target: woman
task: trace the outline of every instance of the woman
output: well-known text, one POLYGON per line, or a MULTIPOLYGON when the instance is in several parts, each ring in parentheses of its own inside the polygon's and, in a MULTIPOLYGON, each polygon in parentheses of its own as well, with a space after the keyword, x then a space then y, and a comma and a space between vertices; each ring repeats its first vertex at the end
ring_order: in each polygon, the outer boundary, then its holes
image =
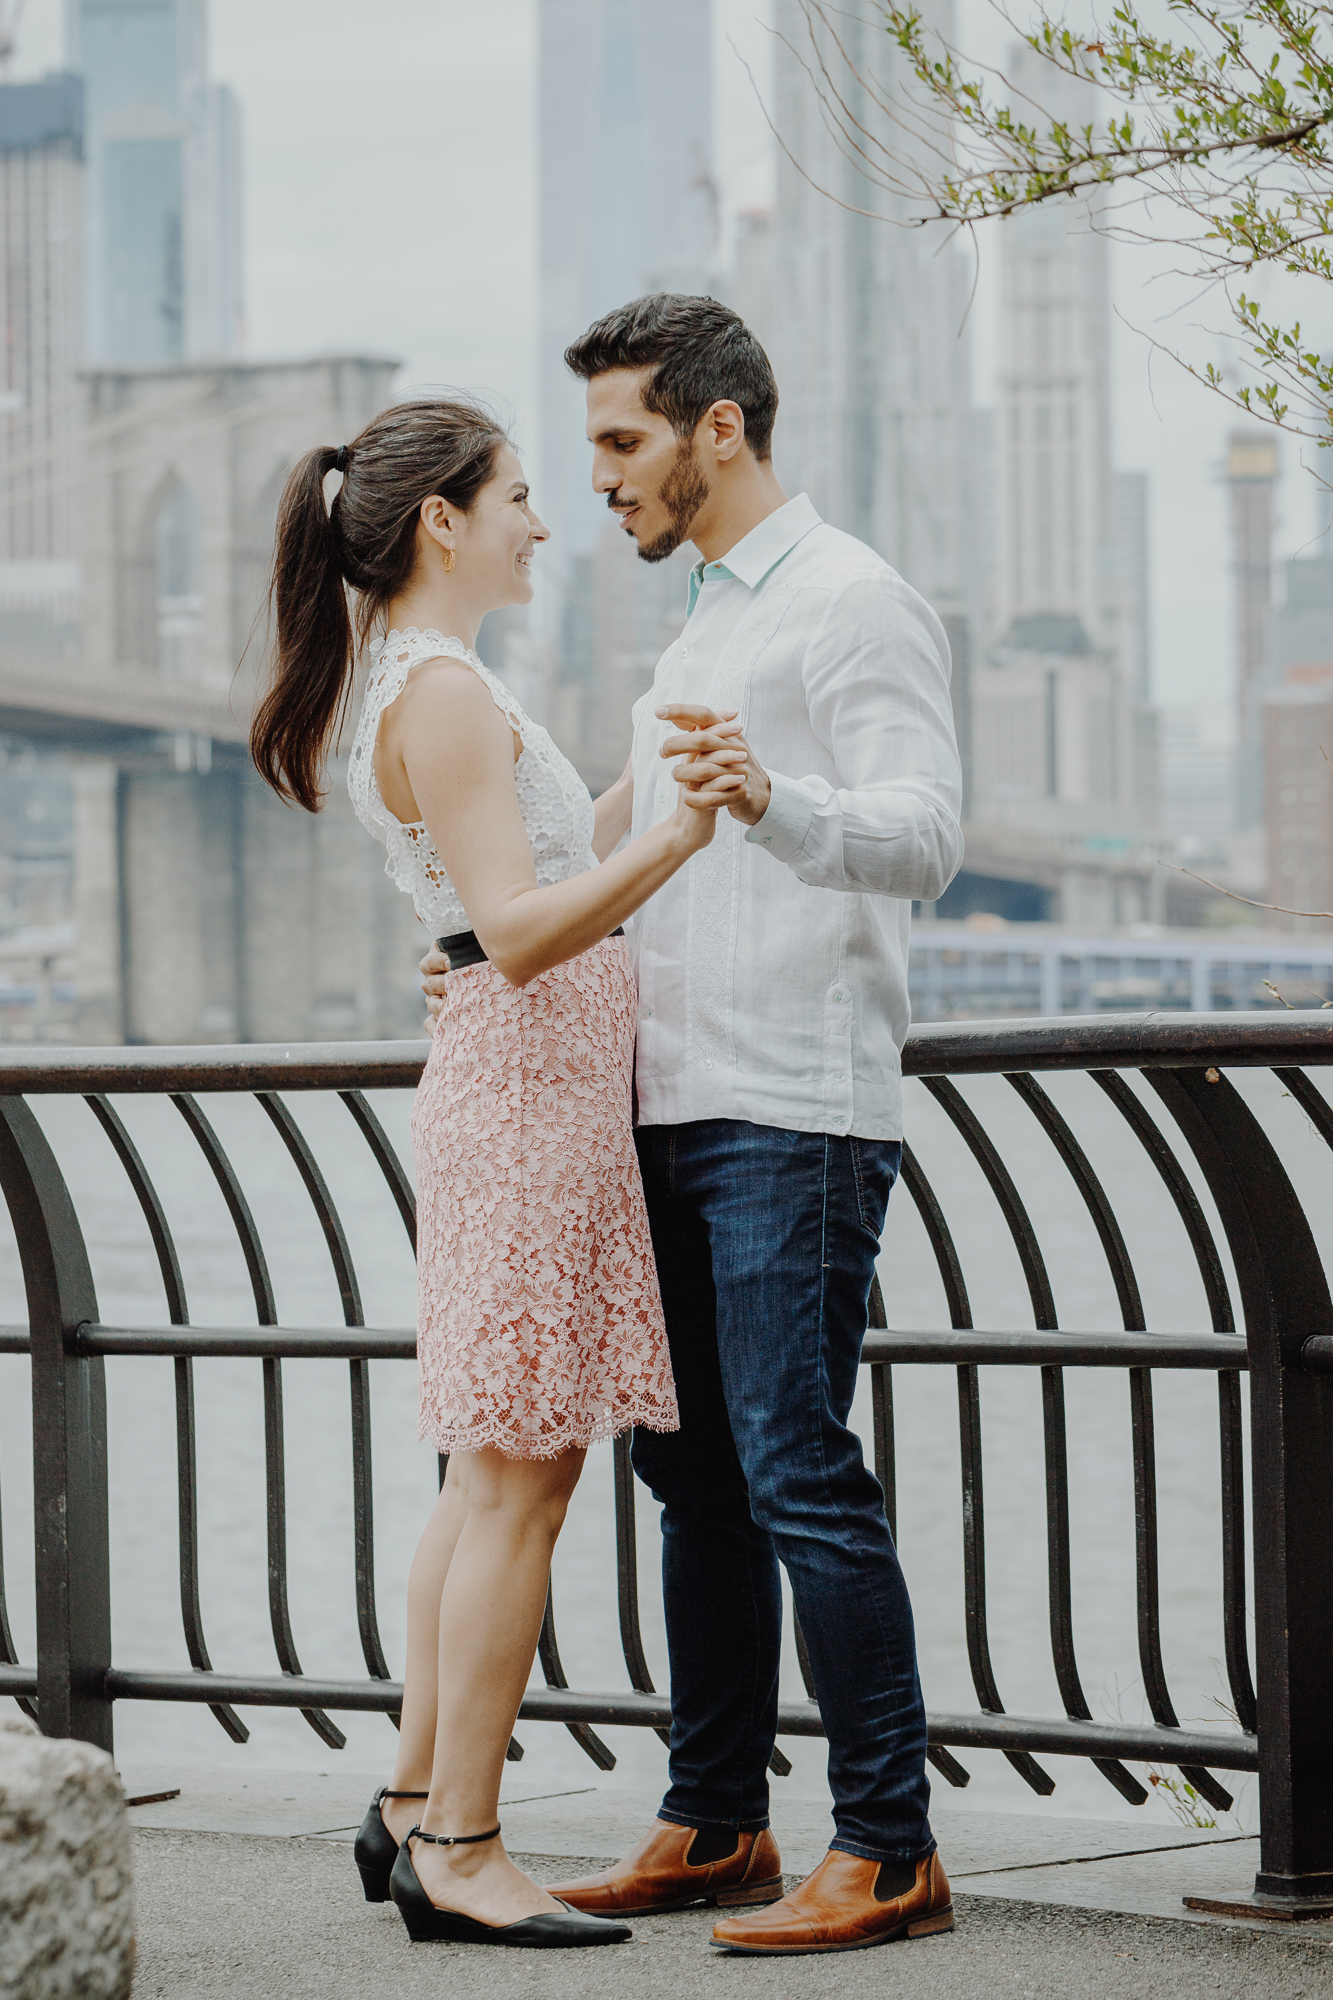
POLYGON ((546 538, 512 444, 486 411, 462 401, 424 400, 386 410, 346 448, 310 451, 291 476, 280 508, 272 584, 277 637, 271 678, 251 732, 258 770, 283 797, 318 810, 324 758, 347 708, 356 653, 378 628, 348 778, 358 817, 388 847, 387 867, 456 967, 413 1110, 418 1209, 420 1427, 450 1464, 410 1572, 403 1709, 394 1777, 369 1810, 355 1853, 369 1900, 393 1896, 412 1936, 551 1946, 620 1941, 629 1930, 557 1904, 506 1857, 496 1821, 501 1769, 540 1633, 552 1551, 589 1443, 635 1425, 676 1428, 675 1397, 629 1115, 636 996, 621 924, 709 839, 733 781, 720 758, 676 768, 683 781, 673 818, 615 854, 631 814, 626 780, 594 804, 572 767, 475 655, 475 635, 488 610, 532 599, 532 555, 546 538), (324 482, 336 470, 343 480, 328 509, 324 482))

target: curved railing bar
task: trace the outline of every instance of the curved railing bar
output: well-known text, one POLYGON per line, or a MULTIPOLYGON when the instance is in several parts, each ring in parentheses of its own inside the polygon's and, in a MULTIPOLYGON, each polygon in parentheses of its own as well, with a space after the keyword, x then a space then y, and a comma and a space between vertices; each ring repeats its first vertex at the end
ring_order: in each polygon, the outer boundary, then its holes
MULTIPOLYGON (((1161 1648, 1157 1489, 1155 1465, 1155 1436, 1151 1375, 1145 1367, 1129 1369, 1132 1450, 1134 1475, 1137 1640, 1144 1690, 1153 1718, 1162 1727, 1180 1726, 1167 1684, 1161 1648)), ((1042 1087, 1032 1077, 1006 1079, 1030 1107, 1060 1155, 1096 1227, 1114 1283, 1125 1331, 1145 1331, 1146 1325, 1139 1285, 1122 1231, 1107 1196, 1083 1148, 1042 1087)), ((1188 1782, 1218 1810, 1230 1810, 1233 1797, 1203 1769, 1181 1767, 1188 1782)))
POLYGON ((1092 1070, 1086 1073, 1107 1095, 1138 1138, 1171 1195, 1190 1242, 1204 1289, 1214 1331, 1234 1332, 1235 1324, 1226 1277, 1211 1229, 1195 1193, 1176 1156, 1158 1126, 1118 1071, 1092 1070))
MULTIPOLYGON (((970 1670, 979 1704, 985 1712, 1004 1713, 989 1648, 986 1592, 984 1526, 984 1482, 981 1451, 979 1374, 975 1366, 957 1369, 959 1403, 964 1555, 965 1628, 970 1670)), ((956 1246, 935 1192, 909 1145, 904 1144, 901 1173, 925 1229, 944 1286, 952 1327, 972 1326, 970 1302, 956 1246)), ((1049 1796, 1056 1783, 1030 1753, 1009 1753, 1008 1762, 1039 1796, 1049 1796)), ((943 1760, 931 1758, 951 1783, 961 1788, 971 1776, 947 1751, 943 1760)), ((882 1431, 892 1435, 891 1389, 887 1390, 884 1416, 877 1398, 874 1410, 877 1459, 882 1431)), ((871 1323, 883 1326, 886 1320, 877 1280, 872 1297, 871 1323), (878 1298, 878 1318, 873 1309, 878 1298)))
MULTIPOLYGON (((1161 1646, 1157 1487, 1155 1465, 1155 1434, 1151 1374, 1146 1367, 1128 1369, 1134 1478, 1137 1640, 1144 1690, 1154 1721, 1164 1727, 1180 1727, 1167 1684, 1161 1646)), ((1097 1230, 1117 1294, 1124 1330, 1131 1332, 1146 1331, 1141 1293, 1125 1239, 1100 1181, 1079 1141, 1042 1087, 1033 1077, 1009 1075, 1006 1080, 1028 1105, 1059 1154, 1097 1230)), ((1181 1767, 1186 1779, 1217 1809, 1230 1810, 1233 1797, 1203 1769, 1181 1767)), ((1063 1387, 1059 1397, 1058 1427, 1064 1452, 1063 1387)))
MULTIPOLYGON (((1167 1687, 1161 1649, 1160 1618, 1160 1588, 1152 1373, 1146 1366, 1129 1369, 1135 1496, 1139 1650, 1145 1692, 1154 1721, 1164 1727, 1179 1727, 1179 1720, 1167 1687)), ((1190 1784, 1218 1810, 1228 1811, 1234 1803, 1232 1795, 1203 1768, 1181 1765, 1182 1773, 1190 1784)))
POLYGON ((189 1315, 185 1289, 173 1237, 159 1196, 141 1157, 122 1120, 104 1095, 88 1095, 85 1101, 103 1129, 121 1163, 149 1230, 163 1283, 170 1324, 189 1324, 189 1315))
POLYGON ((279 1094, 271 1091, 259 1091, 253 1095, 276 1129, 296 1167, 308 1194, 325 1238, 338 1287, 346 1326, 359 1326, 365 1323, 359 1286, 345 1232, 325 1179, 304 1134, 279 1094))
MULTIPOLYGON (((285 1674, 302 1675, 291 1629, 288 1605, 284 1452, 281 1363, 275 1356, 262 1360, 264 1412, 269 1604, 271 1630, 280 1667, 285 1674)), ((172 1093, 172 1100, 191 1132, 213 1174, 231 1216, 250 1278, 259 1325, 277 1324, 276 1302, 261 1239, 232 1164, 205 1114, 189 1093, 172 1093)), ((333 1749, 345 1748, 346 1737, 320 1708, 300 1711, 317 1735, 333 1749)))
MULTIPOLYGON (((372 1446, 369 1360, 355 1357, 348 1362, 353 1480, 355 1595, 360 1643, 367 1668, 373 1679, 392 1679, 384 1654, 377 1622, 374 1565, 372 1446)), ((396 1727, 401 1713, 395 1713, 393 1718, 396 1727)))
MULTIPOLYGON (((563 1689, 569 1686, 560 1658, 555 1627, 552 1587, 549 1582, 542 1626, 538 1642, 538 1653, 547 1687, 563 1689)), ((569 1733, 599 1769, 606 1771, 614 1769, 617 1761, 614 1754, 589 1725, 577 1722, 565 1724, 569 1733)))
MULTIPOLYGON (((972 1328, 973 1321, 967 1288, 956 1246, 941 1206, 926 1175, 910 1146, 904 1141, 900 1176, 913 1201, 927 1234, 945 1292, 951 1327, 972 1328)), ((875 1321, 872 1310, 871 1324, 884 1323, 875 1321)))
POLYGON ((369 1148, 379 1167, 403 1221, 414 1255, 416 1250, 416 1202, 414 1189, 398 1155, 372 1108, 360 1090, 344 1090, 337 1093, 366 1139, 369 1148))
POLYGON ((1272 1073, 1286 1087, 1301 1106, 1328 1146, 1333 1150, 1333 1108, 1299 1068, 1275 1067, 1272 1073))
POLYGON ((1220 1461, 1222 1505, 1224 1651, 1229 1684, 1239 1726, 1248 1733, 1258 1733, 1257 1701, 1250 1667, 1246 1621, 1246 1537, 1242 1406, 1239 1371, 1218 1371, 1220 1461))
MULTIPOLYGON (((1063 1371, 1047 1365, 1042 1368, 1043 1432, 1047 1511, 1049 1613, 1053 1667, 1066 1715, 1075 1720, 1092 1720, 1078 1670, 1073 1633, 1067 1445, 1063 1371)), ((1038 1330, 1056 1330, 1057 1318, 1051 1283, 1031 1221, 1016 1187, 987 1131, 953 1084, 943 1077, 926 1077, 922 1082, 945 1110, 984 1173, 1001 1210, 1022 1265, 1038 1330)), ((1105 1779, 1132 1805, 1146 1801, 1146 1791, 1119 1760, 1094 1760, 1105 1779)))
MULTIPOLYGON (((632 1688, 648 1694, 656 1692, 642 1640, 638 1590, 637 1531, 635 1508, 635 1485, 629 1435, 622 1433, 613 1440, 614 1515, 615 1521, 618 1623, 623 1657, 632 1688)), ((670 1730, 657 1729, 655 1733, 669 1746, 670 1730)))
POLYGON ((214 1177, 232 1219, 250 1280, 258 1324, 275 1325, 278 1318, 275 1297, 260 1237, 236 1174, 210 1123, 192 1095, 185 1093, 172 1093, 171 1099, 194 1137, 214 1177))
POLYGON ((1005 1079, 1031 1110, 1056 1149, 1075 1184, 1097 1230, 1115 1287, 1125 1330, 1146 1331, 1140 1290, 1122 1231, 1100 1181, 1079 1141, 1044 1089, 1030 1074, 1009 1074, 1005 1079))
MULTIPOLYGON (((1218 1370, 1223 1576, 1224 1647, 1228 1681, 1240 1726, 1251 1733, 1257 1729, 1257 1706, 1250 1666, 1246 1614, 1246 1540, 1240 1376, 1237 1370, 1218 1370)), ((1230 1292, 1215 1239, 1194 1190, 1160 1128, 1121 1075, 1113 1071, 1089 1071, 1092 1078, 1114 1104, 1139 1139, 1172 1198, 1194 1252, 1214 1331, 1234 1333, 1235 1323, 1230 1292)), ((1285 1081, 1293 1075, 1306 1082, 1302 1072, 1273 1071, 1285 1081)))
MULTIPOLYGON (((369 1362, 364 1357, 349 1360, 354 1516, 354 1564, 356 1605, 360 1642, 369 1674, 378 1679, 391 1679, 379 1636, 375 1600, 369 1362)), ((311 1147, 289 1108, 276 1092, 256 1092, 255 1097, 278 1132, 301 1177, 324 1234, 340 1293, 345 1325, 364 1325, 363 1305, 353 1260, 338 1211, 311 1147)))
POLYGON ((1019 1257, 1038 1330, 1055 1330, 1058 1323, 1050 1280, 1031 1221, 1015 1185, 996 1148, 979 1119, 951 1081, 943 1076, 926 1076, 921 1079, 923 1086, 940 1104, 978 1163, 994 1194, 1019 1257))
MULTIPOLYGON (((0 1524, 0 1663, 16 1666, 20 1664, 9 1621, 4 1577, 2 1521, 0 1524)), ((26 1697, 16 1697, 19 1708, 34 1723, 38 1722, 38 1712, 34 1704, 26 1697)))
MULTIPOLYGON (((212 1671, 210 1654, 203 1634, 199 1574, 197 1454, 192 1357, 176 1356, 173 1365, 176 1419, 179 1585, 183 1630, 191 1666, 200 1671, 212 1671)), ((119 1159, 147 1224, 163 1281, 169 1318, 172 1325, 189 1324, 188 1304, 174 1241, 158 1192, 125 1125, 105 1097, 89 1096, 85 1100, 100 1124, 119 1159)), ((249 1729, 229 1704, 209 1704, 212 1714, 233 1741, 242 1744, 249 1740, 249 1729)))
MULTIPOLYGON (((964 1559, 965 1634, 974 1689, 982 1710, 1004 1713, 993 1669, 988 1634, 984 1528, 984 1490, 979 1417, 979 1372, 973 1365, 957 1369, 959 1405, 964 1559)), ((951 1327, 970 1328, 973 1323, 965 1279, 952 1234, 934 1190, 909 1144, 904 1143, 900 1173, 927 1234, 945 1292, 951 1327)), ((963 1789, 971 1775, 950 1753, 936 1746, 927 1755, 952 1785, 963 1789)), ((1031 1757, 1016 1764, 1021 1776, 1043 1796, 1054 1783, 1031 1757)), ((872 1297, 871 1325, 885 1325, 886 1318, 877 1280, 872 1297)), ((876 1398, 874 1413, 877 1446, 882 1419, 876 1398)))

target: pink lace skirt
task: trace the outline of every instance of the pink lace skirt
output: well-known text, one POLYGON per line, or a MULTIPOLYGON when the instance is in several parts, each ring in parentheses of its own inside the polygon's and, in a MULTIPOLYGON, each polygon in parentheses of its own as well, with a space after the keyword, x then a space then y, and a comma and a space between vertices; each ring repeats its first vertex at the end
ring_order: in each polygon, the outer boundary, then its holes
POLYGON ((421 1436, 448 1452, 494 1447, 510 1457, 541 1458, 641 1425, 661 1431, 678 1428, 676 1399, 631 1120, 631 1087, 637 999, 626 942, 612 937, 518 990, 487 962, 452 974, 411 1119, 418 1194, 418 1344, 421 1436))

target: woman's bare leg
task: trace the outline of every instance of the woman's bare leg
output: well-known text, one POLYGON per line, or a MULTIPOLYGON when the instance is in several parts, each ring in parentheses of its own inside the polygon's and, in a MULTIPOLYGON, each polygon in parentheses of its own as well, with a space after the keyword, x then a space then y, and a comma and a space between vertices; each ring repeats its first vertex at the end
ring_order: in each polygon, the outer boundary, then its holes
MULTIPOLYGON (((481 1834, 496 1825, 504 1758, 534 1657, 545 1604, 551 1555, 584 1460, 580 1449, 546 1460, 508 1459, 492 1449, 471 1454, 465 1519, 448 1566, 439 1608, 439 1687, 435 1748, 429 1798, 418 1818, 424 1831, 441 1835, 481 1834)), ((560 1907, 512 1863, 499 1840, 449 1849, 414 1841, 411 1856, 418 1876, 434 1903, 499 1926, 560 1907)))
MULTIPOLYGON (((430 1785, 436 1734, 439 1668, 440 1601, 449 1567, 466 1515, 472 1455, 454 1453, 449 1459, 445 1484, 423 1532, 409 1573, 404 1691, 397 1753, 389 1790, 427 1793, 430 1785)), ((426 1799, 385 1800, 381 1813, 387 1827, 399 1841, 421 1818, 426 1799)))

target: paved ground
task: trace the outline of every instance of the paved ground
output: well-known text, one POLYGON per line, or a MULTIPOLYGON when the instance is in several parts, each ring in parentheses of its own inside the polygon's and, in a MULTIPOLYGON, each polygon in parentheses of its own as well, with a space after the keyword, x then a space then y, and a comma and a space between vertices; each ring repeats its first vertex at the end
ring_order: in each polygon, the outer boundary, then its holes
MULTIPOLYGON (((409 1943, 394 1907, 364 1904, 345 1840, 288 1834, 219 1833, 144 1827, 135 1836, 139 1953, 135 2000, 363 2000, 540 1995, 675 2000, 738 1994, 776 2000, 873 1995, 886 2000, 1118 2000, 1118 1996, 1167 1996, 1173 2000, 1333 2000, 1333 1956, 1326 1925, 1298 1936, 959 1893, 957 1929, 952 1935, 863 1952, 766 1962, 726 1957, 707 1947, 712 1917, 701 1911, 636 1922, 631 1945, 559 1954, 409 1943)), ((577 1857, 520 1856, 538 1878, 556 1879, 577 1857)))
MULTIPOLYGON (((958 1893, 1187 1921, 1182 1896, 1242 1893, 1252 1885, 1258 1862, 1257 1842, 1225 1827, 1205 1832, 1143 1817, 1119 1822, 1071 1818, 1048 1811, 995 1814, 946 1799, 933 1801, 932 1818, 948 1874, 958 1893)), ((237 1767, 227 1769, 128 1769, 123 1773, 130 1797, 181 1787, 179 1798, 132 1808, 135 1826, 231 1834, 317 1836, 334 1844, 350 1842, 379 1777, 336 1769, 323 1775, 237 1767)), ((532 1782, 511 1767, 502 1792, 501 1815, 510 1850, 562 1859, 559 1872, 568 1873, 572 1860, 590 1853, 611 1856, 627 1852, 655 1816, 659 1798, 605 1777, 574 1790, 533 1794, 532 1782)), ((786 1869, 802 1875, 816 1866, 832 1833, 828 1797, 796 1794, 783 1787, 773 1798, 773 1825, 786 1869)), ((1315 1928, 1333 1943, 1333 1922, 1315 1928)))

